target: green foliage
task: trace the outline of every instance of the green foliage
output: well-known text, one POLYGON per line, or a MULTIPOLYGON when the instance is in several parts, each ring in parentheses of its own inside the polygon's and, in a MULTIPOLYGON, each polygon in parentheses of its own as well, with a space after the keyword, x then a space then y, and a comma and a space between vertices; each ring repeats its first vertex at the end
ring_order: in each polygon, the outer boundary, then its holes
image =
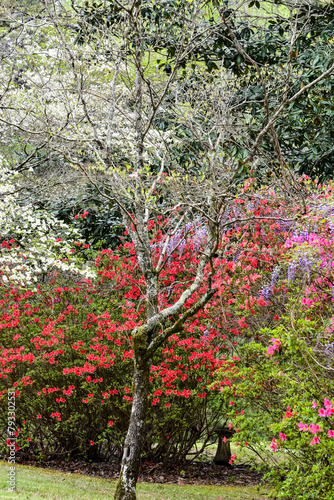
MULTIPOLYGON (((250 60, 256 61, 264 79, 267 89, 270 110, 276 109, 285 98, 289 98, 318 77, 332 65, 332 51, 331 42, 334 26, 334 3, 313 2, 301 7, 295 26, 300 30, 292 49, 289 41, 291 27, 288 20, 277 11, 271 15, 267 23, 260 25, 255 17, 245 21, 240 19, 237 14, 228 16, 229 24, 239 45, 249 57, 243 56, 233 42, 227 29, 218 35, 211 50, 212 57, 223 58, 225 67, 241 78, 241 87, 234 100, 246 114, 250 113, 249 132, 254 139, 267 119, 264 103, 264 90, 255 66, 250 60), (287 89, 282 86, 278 78, 287 79, 290 73, 287 89)), ((318 86, 303 94, 288 106, 285 112, 280 116, 275 125, 280 145, 289 166, 296 172, 309 175, 320 180, 331 179, 333 174, 334 151, 332 146, 334 131, 334 110, 333 106, 334 78, 331 76, 318 86)), ((273 153, 273 144, 268 135, 264 140, 264 148, 267 153, 273 153)), ((236 155, 241 156, 242 142, 236 155)), ((201 51, 206 52, 209 47, 202 47, 201 51)))
POLYGON ((86 185, 77 197, 66 200, 51 201, 43 203, 43 207, 57 218, 75 227, 79 232, 84 240, 90 244, 94 249, 107 248, 116 248, 121 242, 121 238, 124 232, 122 224, 122 219, 120 211, 116 205, 112 205, 106 198, 102 198, 95 188, 91 185, 86 185), (79 217, 75 220, 75 216, 85 211, 89 214, 83 218, 79 217))
POLYGON ((234 438, 235 442, 256 452, 264 462, 267 472, 266 478, 274 488, 273 497, 288 500, 312 500, 318 498, 329 500, 333 499, 334 465, 333 459, 334 442, 327 434, 327 430, 333 427, 333 417, 320 418, 318 412, 325 398, 331 398, 333 391, 333 378, 327 368, 330 362, 326 358, 325 352, 326 340, 323 336, 323 330, 328 321, 310 320, 295 299, 291 299, 287 307, 287 315, 281 319, 281 324, 273 329, 262 329, 259 333, 261 343, 252 341, 239 345, 238 354, 241 360, 236 363, 232 387, 224 391, 226 399, 233 397, 236 402, 236 411, 229 413, 234 425, 238 430, 234 438), (309 432, 300 432, 298 422, 309 425, 318 423, 323 432, 320 432, 320 444, 310 445, 313 435, 309 432), (270 359, 266 352, 272 338, 280 339, 279 351, 270 359), (275 437, 279 452, 270 451, 269 442, 275 437), (316 402, 317 407, 312 409, 312 402, 316 402))

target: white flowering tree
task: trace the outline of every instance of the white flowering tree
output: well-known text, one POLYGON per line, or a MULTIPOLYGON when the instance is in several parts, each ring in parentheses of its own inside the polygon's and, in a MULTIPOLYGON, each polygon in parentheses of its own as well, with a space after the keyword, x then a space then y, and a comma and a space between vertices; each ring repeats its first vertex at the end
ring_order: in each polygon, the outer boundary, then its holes
POLYGON ((56 271, 62 274, 71 274, 83 278, 94 278, 95 274, 87 269, 82 270, 82 263, 74 257, 75 247, 74 243, 88 246, 80 238, 80 234, 76 229, 65 224, 43 210, 38 210, 30 203, 23 203, 16 191, 15 177, 19 176, 14 174, 5 165, 4 159, 0 167, 0 281, 4 285, 13 284, 24 288, 29 287, 36 287, 37 283, 42 284, 42 280, 50 273, 56 271))

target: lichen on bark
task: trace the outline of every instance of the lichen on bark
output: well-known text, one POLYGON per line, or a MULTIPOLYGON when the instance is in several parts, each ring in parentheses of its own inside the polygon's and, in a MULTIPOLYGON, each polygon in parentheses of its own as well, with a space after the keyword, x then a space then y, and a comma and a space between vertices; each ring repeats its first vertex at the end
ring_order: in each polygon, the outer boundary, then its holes
POLYGON ((133 488, 129 489, 126 485, 124 481, 123 475, 121 470, 119 477, 116 487, 116 490, 114 496, 114 500, 136 500, 136 493, 135 488, 133 488))
POLYGON ((133 398, 132 408, 127 436, 126 436, 122 461, 122 466, 114 498, 116 500, 136 500, 136 484, 138 477, 140 465, 140 459, 143 439, 145 430, 145 418, 149 386, 150 361, 147 350, 146 343, 146 331, 145 327, 141 326, 134 331, 132 337, 134 357, 133 398))

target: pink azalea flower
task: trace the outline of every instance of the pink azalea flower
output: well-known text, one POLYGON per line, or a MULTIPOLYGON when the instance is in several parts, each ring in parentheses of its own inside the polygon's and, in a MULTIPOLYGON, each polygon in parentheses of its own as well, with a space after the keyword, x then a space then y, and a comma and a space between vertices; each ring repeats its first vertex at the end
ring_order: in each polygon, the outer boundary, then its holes
POLYGON ((308 425, 306 424, 304 424, 300 421, 298 425, 299 429, 299 431, 306 432, 308 429, 308 425))
POLYGON ((332 413, 333 414, 334 412, 334 408, 327 408, 326 411, 326 416, 330 417, 332 413))
POLYGON ((277 443, 275 439, 276 438, 273 438, 271 444, 270 443, 270 447, 273 451, 277 451, 277 443))
POLYGON ((286 441, 287 439, 286 435, 285 434, 280 432, 279 435, 281 441, 286 441))
POLYGON ((316 434, 318 432, 322 432, 322 431, 319 426, 318 424, 310 424, 309 427, 309 429, 312 434, 316 434))
POLYGON ((316 408, 317 406, 317 404, 314 399, 312 402, 312 408, 316 408))
POLYGON ((311 446, 316 445, 314 444, 319 444, 320 442, 320 438, 316 436, 314 436, 314 437, 310 443, 308 444, 311 446))
POLYGON ((328 430, 328 437, 330 438, 334 438, 334 431, 332 430, 328 430))
POLYGON ((332 405, 331 401, 329 401, 326 397, 324 400, 324 405, 326 409, 328 409, 332 407, 332 405))
POLYGON ((326 416, 326 410, 322 408, 318 411, 319 416, 324 417, 326 416))
POLYGON ((274 353, 275 350, 279 351, 279 346, 281 343, 281 341, 277 338, 272 338, 271 340, 273 345, 269 347, 268 348, 266 354, 268 356, 270 356, 271 360, 274 353))
POLYGON ((274 348, 272 347, 268 347, 266 354, 267 356, 271 356, 272 359, 272 355, 274 354, 274 348))

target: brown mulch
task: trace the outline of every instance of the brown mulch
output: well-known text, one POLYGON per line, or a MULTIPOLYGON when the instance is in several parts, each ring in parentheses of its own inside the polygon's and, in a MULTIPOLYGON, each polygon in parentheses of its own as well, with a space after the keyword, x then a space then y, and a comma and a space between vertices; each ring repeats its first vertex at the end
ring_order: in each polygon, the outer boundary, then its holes
MULTIPOLYGON (((211 462, 185 462, 179 465, 170 464, 166 466, 161 463, 152 463, 146 462, 142 464, 139 481, 154 483, 202 484, 221 485, 229 485, 233 484, 243 486, 260 484, 263 474, 253 470, 247 465, 217 466, 211 462)), ((70 473, 79 473, 91 476, 109 479, 117 479, 119 470, 119 465, 115 462, 93 462, 89 463, 82 461, 75 461, 51 460, 43 462, 38 462, 34 460, 26 460, 22 459, 20 462, 25 465, 29 465, 44 468, 70 473)))

